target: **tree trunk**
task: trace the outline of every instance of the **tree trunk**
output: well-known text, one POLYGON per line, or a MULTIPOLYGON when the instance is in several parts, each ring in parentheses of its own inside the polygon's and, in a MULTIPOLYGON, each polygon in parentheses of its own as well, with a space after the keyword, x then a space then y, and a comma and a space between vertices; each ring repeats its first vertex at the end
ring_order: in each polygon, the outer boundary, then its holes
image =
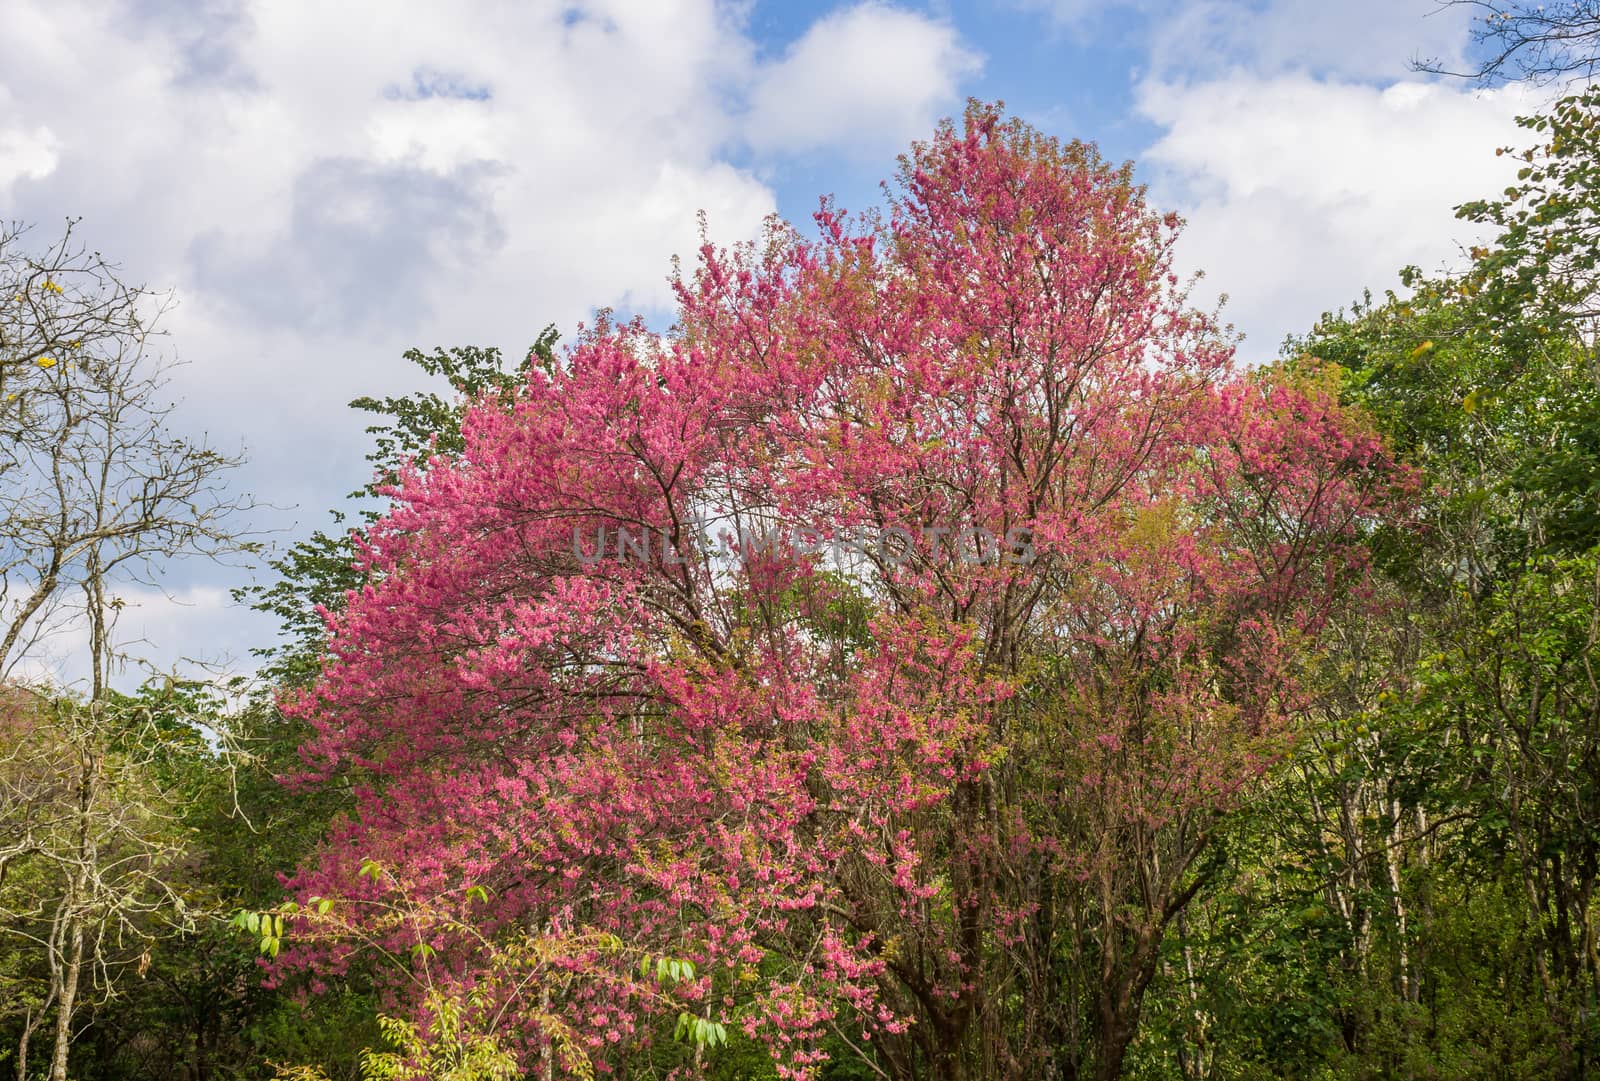
POLYGON ((16 1073, 16 1081, 27 1081, 27 1055, 34 1024, 31 1012, 24 1018, 24 1025, 18 1041, 16 1073))
POLYGON ((1095 1081, 1116 1081, 1122 1076, 1126 1053, 1137 1034, 1144 993, 1154 975, 1163 924, 1142 926, 1136 935, 1126 968, 1120 973, 1113 986, 1106 988, 1100 1007, 1099 1045, 1095 1065, 1095 1081))
POLYGON ((71 1027, 77 993, 81 974, 84 940, 82 924, 74 918, 71 933, 71 954, 62 973, 61 984, 55 1029, 55 1043, 48 1081, 67 1081, 67 1068, 71 1037, 71 1027))
MULTIPOLYGON (((90 814, 95 802, 100 762, 95 752, 81 748, 81 755, 77 814, 77 864, 62 903, 61 918, 64 922, 64 937, 71 943, 63 952, 63 967, 59 970, 55 1038, 49 1081, 67 1081, 67 1070, 76 1000, 81 980, 85 942, 84 917, 79 908, 88 896, 95 853, 90 831, 90 814)), ((98 720, 98 702, 90 702, 90 708, 98 720)))
POLYGON ((16 1072, 16 1081, 27 1081, 27 1067, 28 1053, 33 1033, 42 1025, 55 996, 53 991, 39 1007, 37 1014, 30 1009, 24 1017, 24 1023, 18 1041, 16 1072))
POLYGON ((1400 825, 1402 812, 1398 799, 1391 799, 1389 808, 1391 821, 1389 842, 1385 848, 1385 863, 1396 923, 1400 997, 1407 1002, 1419 1002, 1419 990, 1413 978, 1408 943, 1409 934, 1408 914, 1403 895, 1403 886, 1400 864, 1400 847, 1403 842, 1400 825))

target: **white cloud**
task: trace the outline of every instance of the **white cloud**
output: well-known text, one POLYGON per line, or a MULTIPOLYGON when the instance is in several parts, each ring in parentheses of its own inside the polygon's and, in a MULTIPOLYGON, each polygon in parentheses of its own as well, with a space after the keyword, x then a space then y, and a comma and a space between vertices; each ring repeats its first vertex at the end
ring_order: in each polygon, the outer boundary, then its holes
POLYGON ((27 124, 13 97, 4 85, 0 83, 0 198, 7 197, 11 186, 20 179, 41 180, 55 171, 59 158, 59 141, 49 127, 42 124, 27 124))
POLYGON ((1167 132, 1139 157, 1158 205, 1179 210, 1190 222, 1178 251, 1185 266, 1206 269, 1208 292, 1225 291, 1231 298, 1225 314, 1250 336, 1243 355, 1255 361, 1272 355, 1285 333, 1306 331, 1323 311, 1343 306, 1368 286, 1377 291, 1396 285, 1398 268, 1411 263, 1432 271, 1456 262, 1461 247, 1482 235, 1473 226, 1453 218, 1454 205, 1500 191, 1515 171, 1510 159, 1495 157, 1496 146, 1520 141, 1512 118, 1538 106, 1524 87, 1482 93, 1435 83, 1399 82, 1385 88, 1295 75, 1265 77, 1238 74, 1193 84, 1150 83, 1142 88, 1138 108, 1167 132))
POLYGON ((759 152, 796 151, 847 143, 868 151, 899 148, 908 140, 928 134, 937 115, 957 99, 961 81, 981 70, 983 58, 965 47, 953 26, 909 11, 871 1, 820 18, 780 59, 760 73, 751 94, 744 136, 759 152))
POLYGON ((1249 336, 1242 355, 1253 360, 1271 356, 1287 333, 1306 331, 1323 311, 1346 305, 1369 287, 1376 292, 1398 285, 1397 269, 1412 263, 1433 271, 1455 261, 1462 246, 1482 238, 1480 229, 1454 219, 1454 205, 1500 191, 1515 172, 1510 159, 1494 157, 1495 147, 1521 141, 1512 119, 1540 107, 1526 87, 1481 94, 1462 82, 1435 81, 1412 70, 1416 60, 1459 65, 1475 10, 1430 0, 1182 0, 1164 4, 1151 0, 1012 0, 1080 39, 1104 39, 1111 28, 1141 43, 1145 61, 1135 73, 1135 112, 1164 131, 1136 157, 1157 206, 1180 211, 1190 222, 1177 254, 1183 267, 1208 274, 1195 299, 1209 305, 1220 291, 1231 297, 1223 315, 1249 336))
POLYGON ((18 128, 0 129, 0 193, 20 179, 43 179, 53 172, 58 162, 57 146, 58 142, 49 128, 41 125, 30 130, 18 128))

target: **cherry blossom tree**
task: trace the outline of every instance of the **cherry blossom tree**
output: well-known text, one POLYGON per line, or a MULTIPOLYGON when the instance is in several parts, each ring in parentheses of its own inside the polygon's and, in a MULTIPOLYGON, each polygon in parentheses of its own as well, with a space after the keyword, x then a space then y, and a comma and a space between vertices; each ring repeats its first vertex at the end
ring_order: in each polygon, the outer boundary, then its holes
POLYGON ((344 921, 403 908, 416 916, 347 936, 291 935, 279 971, 337 972, 373 951, 458 988, 466 1010, 531 1070, 571 1069, 574 1046, 597 1072, 697 1074, 729 1033, 764 1044, 785 1077, 812 1077, 829 1053, 854 1055, 891 1079, 1118 1077, 1167 926, 1211 880, 1220 829, 1280 751, 1302 699, 1296 680, 1333 601, 1363 581, 1359 536, 1385 513, 1404 481, 1315 370, 1239 372, 1213 319, 1192 309, 1170 263, 1179 222, 1149 209, 1130 172, 977 103, 903 158, 896 194, 883 214, 852 217, 824 202, 814 238, 774 221, 759 243, 726 251, 708 243, 679 285, 680 321, 668 335, 603 319, 514 391, 491 391, 464 411, 459 449, 400 469, 390 512, 358 538, 364 585, 328 616, 330 657, 317 684, 289 705, 315 727, 301 784, 349 784, 357 809, 291 884, 306 912, 331 899, 344 921), (539 941, 536 977, 492 980, 498 948, 539 941), (572 1038, 551 1056, 554 1021, 572 1038))

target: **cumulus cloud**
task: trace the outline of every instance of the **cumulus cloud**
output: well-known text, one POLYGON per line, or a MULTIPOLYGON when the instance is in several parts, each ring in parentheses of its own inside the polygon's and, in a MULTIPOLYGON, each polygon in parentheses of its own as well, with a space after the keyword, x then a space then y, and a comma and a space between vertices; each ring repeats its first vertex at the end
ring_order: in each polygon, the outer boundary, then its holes
POLYGON ((435 316, 441 341, 469 336, 521 343, 545 317, 567 324, 596 304, 666 305, 668 256, 696 247, 695 212, 704 209, 719 237, 749 236, 776 201, 764 177, 729 164, 731 147, 753 145, 766 157, 824 149, 898 146, 959 100, 959 84, 979 63, 948 23, 873 1, 827 14, 781 54, 764 60, 744 32, 739 6, 708 0, 598 0, 443 8, 422 2, 214 1, 194 19, 170 0, 125 0, 120 6, 58 0, 14 0, 0 55, 0 182, 16 181, 15 210, 24 218, 84 214, 86 237, 197 305, 227 307, 256 319, 258 333, 280 320, 319 339, 394 318, 425 330, 435 316))
POLYGON ((1306 331, 1321 313, 1356 298, 1367 286, 1377 291, 1396 285, 1398 268, 1412 263, 1433 271, 1456 261, 1461 247, 1479 238, 1475 228, 1454 218, 1453 206, 1501 190, 1515 171, 1510 159, 1495 157, 1495 146, 1518 141, 1513 117, 1537 107, 1529 91, 1518 86, 1484 93, 1436 83, 1407 81, 1378 86, 1295 75, 1236 75, 1191 83, 1148 83, 1139 94, 1139 110, 1166 132, 1140 156, 1158 205, 1178 209, 1190 222, 1179 251, 1188 267, 1206 269, 1209 293, 1229 293, 1228 315, 1250 338, 1244 354, 1254 360, 1270 356, 1286 333, 1306 331))
POLYGON ((38 180, 49 176, 55 169, 58 161, 57 140, 49 128, 41 125, 30 130, 21 128, 0 128, 0 193, 5 193, 13 183, 22 179, 38 180))
POLYGON ((351 331, 377 327, 413 331, 430 315, 435 274, 442 270, 461 273, 492 258, 505 241, 505 225, 493 207, 492 182, 500 170, 489 161, 439 172, 418 164, 383 165, 360 159, 334 158, 312 162, 294 182, 288 221, 262 250, 250 250, 249 241, 235 241, 220 225, 196 238, 191 249, 194 286, 223 302, 234 314, 260 323, 282 321, 308 332, 351 331))
POLYGON ((1020 6, 1046 14, 1063 33, 1099 39, 1112 29, 1143 44, 1144 64, 1131 74, 1135 113, 1160 131, 1136 157, 1156 206, 1180 211, 1190 223, 1177 252, 1183 269, 1207 274, 1194 299, 1207 307, 1226 293, 1225 317, 1247 336, 1242 356, 1255 361, 1271 357, 1287 334, 1305 332, 1323 312, 1398 284, 1398 269, 1411 263, 1433 271, 1455 262, 1461 247, 1481 239, 1482 232, 1454 218, 1454 205, 1501 190, 1515 171, 1509 159, 1494 157, 1496 146, 1519 141, 1513 118, 1539 106, 1525 87, 1480 94, 1463 84, 1428 80, 1411 69, 1417 58, 1456 63, 1469 39, 1470 8, 1423 0, 1179 0, 1172 4, 1143 0, 1016 0, 1020 6))
POLYGON ((866 2, 821 18, 775 62, 760 72, 751 93, 745 135, 751 145, 762 152, 808 150, 845 143, 867 152, 898 148, 908 140, 925 135, 938 115, 959 97, 959 84, 982 69, 983 57, 965 47, 954 26, 878 2, 866 2))

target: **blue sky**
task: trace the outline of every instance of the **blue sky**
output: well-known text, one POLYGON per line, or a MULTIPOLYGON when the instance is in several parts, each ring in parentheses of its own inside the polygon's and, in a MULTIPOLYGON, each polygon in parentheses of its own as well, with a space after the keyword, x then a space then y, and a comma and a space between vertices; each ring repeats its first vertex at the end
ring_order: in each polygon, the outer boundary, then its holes
MULTIPOLYGON (((520 353, 548 321, 569 330, 600 305, 668 321, 670 256, 694 251, 698 210, 719 242, 749 237, 770 212, 804 223, 824 191, 853 209, 874 203, 898 152, 972 97, 997 100, 1056 136, 1094 140, 1111 159, 1134 159, 1155 203, 1189 219, 1178 257, 1185 270, 1207 272, 1193 296, 1208 308, 1224 292, 1248 361, 1270 358, 1284 336, 1361 293, 1393 286, 1400 265, 1447 266, 1474 236, 1451 217, 1454 204, 1501 189, 1511 166, 1493 148, 1519 139, 1511 118, 1539 107, 1541 92, 1514 84, 1488 93, 1412 73, 1412 57, 1459 58, 1469 45, 1467 13, 1425 0, 1020 0, 822 4, 656 0, 311 3, 307 0, 6 0, 0 37, 0 217, 38 223, 41 238, 74 215, 87 242, 123 263, 128 278, 175 290, 180 305, 167 322, 185 424, 250 457, 237 482, 266 504, 254 523, 285 543, 317 526, 364 475, 362 422, 344 407, 355 395, 405 392, 416 383, 400 356, 407 347, 482 343, 520 353)), ((273 627, 227 602, 242 573, 195 565, 174 567, 162 591, 129 587, 122 630, 163 666, 193 656, 242 667, 273 627)), ((71 632, 38 665, 74 674, 71 632)))

